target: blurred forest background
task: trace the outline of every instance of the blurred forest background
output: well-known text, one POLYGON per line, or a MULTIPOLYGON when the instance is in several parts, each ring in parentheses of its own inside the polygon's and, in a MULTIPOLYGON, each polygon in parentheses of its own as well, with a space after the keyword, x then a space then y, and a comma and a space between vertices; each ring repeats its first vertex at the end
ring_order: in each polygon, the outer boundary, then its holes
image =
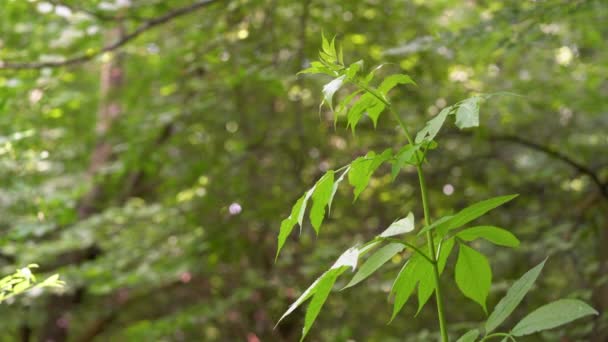
MULTIPOLYGON (((389 169, 381 169, 355 204, 346 186, 337 197, 323 232, 317 239, 309 228, 289 241, 275 265, 276 239, 280 222, 288 214, 294 201, 327 169, 340 166, 371 149, 399 148, 400 132, 387 115, 374 130, 370 120, 361 122, 354 137, 340 119, 335 130, 332 115, 318 108, 325 77, 295 75, 318 55, 321 33, 338 36, 349 62, 362 58, 370 65, 388 61, 387 71, 408 73, 419 85, 395 90, 392 101, 409 125, 419 128, 440 109, 477 92, 510 91, 524 97, 505 97, 482 106, 481 128, 463 133, 448 129, 440 132, 442 148, 430 154, 426 167, 433 217, 495 195, 519 193, 520 197, 483 219, 513 231, 523 243, 515 252, 483 244, 484 253, 490 257, 495 275, 489 302, 492 307, 514 280, 549 255, 543 275, 513 317, 518 317, 558 297, 585 299, 601 314, 525 341, 605 341, 608 337, 608 23, 608 3, 601 0, 464 0, 326 0, 0 0, 0 275, 34 262, 40 264, 39 275, 59 273, 68 285, 62 290, 33 291, 0 305, 0 341, 296 341, 303 323, 302 309, 273 330, 274 324, 290 303, 353 242, 367 240, 419 205, 415 169, 407 169, 391 184, 389 169)), ((435 311, 428 309, 414 319, 415 305, 410 305, 388 326, 391 308, 386 299, 391 282, 403 261, 398 256, 380 273, 356 288, 332 295, 310 334, 309 341, 426 341, 436 338, 435 311)), ((445 289, 447 317, 453 337, 485 318, 482 311, 459 293, 447 272, 445 289)))

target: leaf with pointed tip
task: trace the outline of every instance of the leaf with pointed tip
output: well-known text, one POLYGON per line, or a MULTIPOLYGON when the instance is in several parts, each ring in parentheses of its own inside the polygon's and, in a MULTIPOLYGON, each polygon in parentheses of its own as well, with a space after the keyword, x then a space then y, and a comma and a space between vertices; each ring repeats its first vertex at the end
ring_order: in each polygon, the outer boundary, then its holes
POLYGON ((418 132, 415 139, 415 143, 418 144, 422 143, 424 141, 432 141, 439 131, 443 125, 447 117, 453 109, 452 107, 446 107, 438 114, 432 119, 427 122, 423 129, 418 132))
POLYGON ((374 100, 371 105, 367 108, 367 114, 370 118, 371 119, 374 126, 374 128, 376 128, 379 117, 386 107, 384 103, 374 98, 374 100))
POLYGON ((310 217, 311 223, 316 233, 318 234, 325 215, 325 208, 329 202, 332 194, 333 185, 334 181, 334 171, 330 170, 317 182, 315 189, 312 195, 313 204, 310 211, 310 217))
POLYGON ((386 96, 396 85, 401 84, 412 84, 417 85, 408 75, 402 74, 395 74, 389 76, 384 79, 378 88, 378 91, 382 94, 386 96))
POLYGON ((353 80, 357 74, 363 66, 363 61, 359 60, 348 67, 344 73, 346 76, 348 81, 349 80, 353 80))
POLYGON ((343 289, 349 288, 359 283, 367 278, 393 257, 404 249, 404 245, 399 243, 391 243, 379 249, 366 260, 356 273, 351 280, 343 289))
POLYGON ((420 236, 428 231, 436 229, 448 223, 449 220, 453 217, 452 215, 448 215, 441 218, 437 220, 430 225, 425 227, 419 231, 417 235, 420 236))
POLYGON ((347 126, 351 128, 354 135, 356 126, 362 117, 366 110, 379 101, 369 93, 365 93, 354 103, 350 109, 347 114, 347 126))
POLYGON ((425 267, 425 264, 428 264, 428 261, 418 254, 413 254, 411 258, 407 261, 397 276, 393 284, 391 291, 391 295, 394 295, 393 311, 389 322, 393 321, 396 316, 408 300, 419 281, 420 270, 425 267))
POLYGON ((280 231, 278 237, 278 245, 277 252, 275 258, 278 258, 279 253, 291 232, 298 221, 298 218, 302 209, 303 204, 306 198, 307 194, 305 194, 298 199, 292 208, 291 214, 285 219, 281 222, 280 231))
POLYGON ((317 61, 313 61, 310 67, 301 71, 297 73, 297 75, 302 74, 314 74, 319 73, 328 75, 333 76, 335 76, 335 73, 329 68, 322 63, 317 61))
POLYGON ((509 316, 520 303, 524 297, 529 291, 535 282, 543 268, 547 258, 539 264, 527 272, 510 287, 506 294, 495 307, 493 311, 488 318, 485 324, 485 330, 487 334, 493 331, 509 316))
POLYGON ((324 96, 324 100, 323 101, 328 104, 331 110, 333 111, 333 98, 334 94, 338 91, 343 84, 346 77, 346 75, 343 75, 336 78, 324 86, 322 91, 324 96))
POLYGON ((537 309, 525 317, 512 329, 511 334, 514 336, 525 336, 537 332, 554 328, 566 324, 583 317, 591 315, 598 315, 598 312, 587 304, 579 300, 573 299, 561 299, 543 306, 537 309))
POLYGON ((464 295, 481 305, 485 313, 487 313, 486 300, 491 286, 492 274, 490 266, 486 257, 475 250, 463 244, 459 244, 460 249, 455 269, 455 279, 458 287, 464 295))
POLYGON ((518 247, 520 242, 513 234, 508 231, 504 229, 492 226, 476 226, 469 228, 465 229, 459 232, 456 236, 463 240, 468 241, 472 241, 481 238, 485 239, 494 244, 509 247, 518 247))
POLYGON ((385 238, 410 232, 414 230, 414 215, 410 212, 406 217, 401 219, 394 222, 385 230, 378 236, 384 238, 385 238))
POLYGON ((479 96, 474 96, 460 102, 457 106, 455 114, 456 118, 455 123, 457 127, 461 129, 479 126, 479 111, 480 101, 483 99, 479 96))
POLYGON ((459 338, 456 342, 475 342, 476 340, 479 336, 479 332, 476 328, 475 330, 471 330, 466 333, 459 338))
POLYGON ((436 228, 440 235, 444 235, 449 231, 453 229, 458 228, 471 221, 483 215, 489 211, 501 205, 510 201, 519 195, 515 194, 513 195, 509 195, 496 197, 476 203, 462 210, 456 214, 449 220, 436 228))
POLYGON ((332 269, 319 281, 317 288, 311 301, 307 308, 305 316, 305 320, 301 338, 300 341, 303 340, 310 330, 320 311, 331 291, 336 280, 340 274, 344 272, 345 268, 339 269, 332 269))
MULTIPOLYGON (((326 287, 329 286, 330 291, 336 278, 349 268, 355 269, 359 255, 359 250, 355 247, 351 247, 341 255, 328 271, 325 272, 310 285, 288 309, 281 317, 278 321, 277 325, 287 316, 290 314, 308 299, 319 291, 327 291, 326 287), (331 280, 325 280, 329 278, 331 280)), ((314 316, 314 317, 308 326, 309 329, 317 315, 314 316)), ((322 294, 320 298, 327 297, 326 295, 322 294)), ((322 305, 325 300, 324 298, 320 304, 322 305)), ((309 309, 306 311, 310 311, 310 307, 309 309)))

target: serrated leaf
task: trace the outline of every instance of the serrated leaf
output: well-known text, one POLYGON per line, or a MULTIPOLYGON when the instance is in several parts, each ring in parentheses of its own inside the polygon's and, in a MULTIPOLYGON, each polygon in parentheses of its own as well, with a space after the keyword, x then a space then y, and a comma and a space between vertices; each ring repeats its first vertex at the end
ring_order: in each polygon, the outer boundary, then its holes
POLYGON ((423 265, 428 262, 424 258, 417 254, 414 254, 405 264, 399 273, 394 282, 391 290, 391 294, 394 294, 393 310, 390 321, 392 321, 403 307, 410 297, 419 281, 420 268, 425 266, 423 265))
POLYGON ((458 287, 464 295, 481 305, 485 313, 487 313, 486 305, 486 301, 491 285, 492 275, 489 263, 485 256, 473 249, 463 244, 459 244, 459 253, 455 269, 455 279, 458 287))
POLYGON ((422 143, 424 141, 432 141, 438 133, 445 121, 447 117, 450 113, 453 108, 451 107, 446 107, 438 114, 432 119, 427 122, 423 129, 418 132, 415 139, 415 143, 418 144, 422 143))
POLYGON ((440 235, 444 235, 449 231, 453 229, 458 228, 471 221, 483 215, 489 211, 501 205, 510 201, 519 195, 509 195, 496 197, 476 203, 462 210, 456 214, 448 221, 442 224, 436 228, 440 235))
POLYGON ((504 229, 498 227, 490 226, 477 226, 461 230, 456 236, 463 240, 468 241, 472 241, 481 238, 485 239, 494 244, 509 247, 518 247, 520 242, 512 233, 504 229))
POLYGON ((392 223, 387 229, 382 232, 379 236, 384 238, 404 234, 410 232, 414 230, 414 215, 410 212, 406 217, 392 223))
POLYGON ((317 182, 315 189, 312 195, 313 204, 311 208, 310 215, 311 223, 316 233, 318 234, 325 215, 325 208, 328 204, 331 198, 334 182, 334 171, 330 170, 317 182))
POLYGON ((546 261, 546 259, 539 264, 527 272, 511 286, 505 295, 496 306, 488 318, 485 324, 485 330, 487 334, 493 331, 509 316, 520 303, 524 297, 529 291, 535 282, 543 268, 546 261))
POLYGON ((514 336, 522 336, 545 330, 551 329, 566 324, 583 317, 591 315, 596 315, 599 313, 587 304, 579 300, 573 299, 561 299, 541 307, 526 316, 512 329, 511 334, 514 336))
POLYGON ((471 330, 466 333, 459 338, 456 342, 475 342, 476 340, 479 336, 479 332, 476 328, 475 330, 471 330))
POLYGON ((344 288, 345 289, 356 285, 367 278, 393 257, 404 249, 404 245, 399 243, 391 243, 381 248, 371 255, 361 266, 357 272, 350 281, 344 288))
POLYGON ((478 96, 473 97, 469 98, 462 101, 458 104, 455 114, 456 118, 455 123, 457 127, 461 129, 479 126, 479 108, 480 102, 482 98, 478 96))
POLYGON ((334 94, 343 86, 346 75, 343 75, 336 78, 324 86, 322 91, 324 96, 323 102, 327 103, 332 111, 333 111, 333 98, 334 94))

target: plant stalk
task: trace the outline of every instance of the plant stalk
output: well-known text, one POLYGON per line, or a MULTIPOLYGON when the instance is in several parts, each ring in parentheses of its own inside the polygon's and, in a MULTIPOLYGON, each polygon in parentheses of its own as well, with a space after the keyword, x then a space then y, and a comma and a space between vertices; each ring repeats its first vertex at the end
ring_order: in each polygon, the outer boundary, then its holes
MULTIPOLYGON (((435 293, 438 317, 442 342, 449 342, 449 338, 447 332, 447 326, 444 313, 444 309, 440 286, 440 278, 434 242, 432 231, 428 231, 426 235, 428 247, 428 252, 432 261, 435 284, 435 293)), ((416 166, 420 187, 425 223, 426 227, 432 223, 429 209, 427 188, 422 168, 422 162, 416 152, 415 154, 417 163, 416 166)), ((388 107, 391 113, 398 122, 404 133, 409 143, 414 147, 414 142, 410 133, 403 121, 392 108, 389 104, 388 107)))

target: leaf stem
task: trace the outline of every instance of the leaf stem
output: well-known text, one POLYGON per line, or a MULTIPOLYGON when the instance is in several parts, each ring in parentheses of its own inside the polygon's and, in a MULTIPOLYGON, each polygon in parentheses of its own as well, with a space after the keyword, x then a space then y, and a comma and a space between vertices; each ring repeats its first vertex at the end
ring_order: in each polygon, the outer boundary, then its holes
POLYGON ((482 339, 479 341, 482 342, 488 340, 492 338, 499 337, 506 337, 513 341, 516 341, 514 337, 510 334, 506 333, 494 333, 486 336, 482 339))
POLYGON ((412 244, 399 239, 393 238, 381 238, 381 240, 383 240, 387 241, 401 244, 411 249, 415 252, 422 256, 424 258, 430 263, 433 264, 437 262, 431 258, 426 254, 418 248, 412 244))

